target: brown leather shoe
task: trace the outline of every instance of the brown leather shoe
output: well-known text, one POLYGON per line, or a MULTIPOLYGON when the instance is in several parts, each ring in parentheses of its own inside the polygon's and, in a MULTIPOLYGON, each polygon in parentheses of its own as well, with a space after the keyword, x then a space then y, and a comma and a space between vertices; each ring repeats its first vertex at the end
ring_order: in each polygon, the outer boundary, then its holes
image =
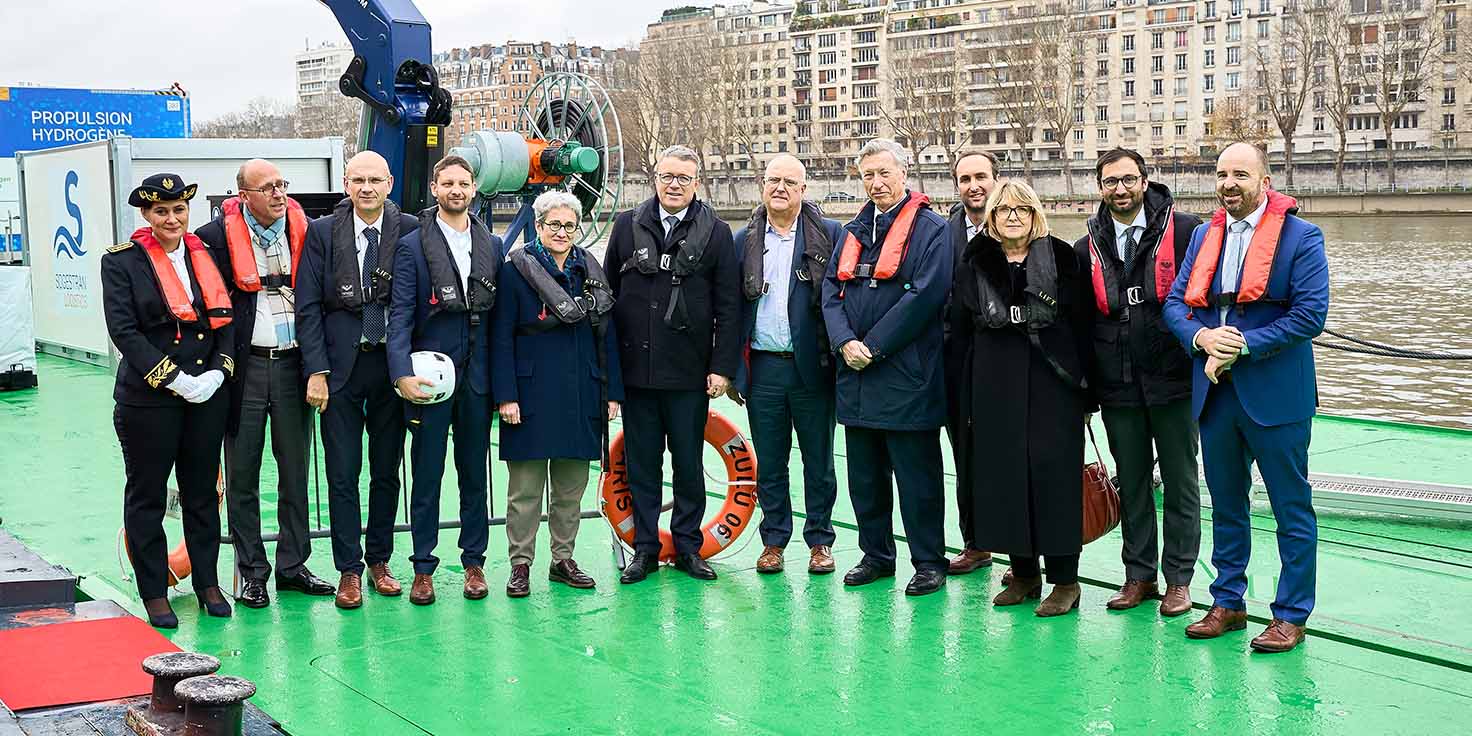
POLYGON ((1035 609, 1035 614, 1039 617, 1054 617, 1069 613, 1078 608, 1081 598, 1081 588, 1078 583, 1067 585, 1056 585, 1050 593, 1035 609))
POLYGON ((948 575, 955 575, 967 574, 983 567, 989 567, 992 563, 991 552, 967 548, 963 550, 950 560, 948 566, 948 575))
POLYGON ((435 602, 435 594, 432 575, 424 574, 415 574, 411 585, 410 598, 411 603, 418 605, 428 605, 435 602))
POLYGON ((833 573, 836 569, 835 562, 831 552, 831 548, 827 545, 815 545, 810 550, 810 561, 808 567, 808 573, 816 575, 824 575, 833 573))
POLYGON ((784 568, 784 548, 776 545, 766 545, 757 562, 756 569, 758 573, 768 574, 781 572, 784 568))
POLYGON ((1172 617, 1182 615, 1193 608, 1188 585, 1168 585, 1164 598, 1160 604, 1159 611, 1162 616, 1172 617))
POLYGON ((1001 580, 1001 583, 1004 587, 1012 584, 1014 577, 1014 573, 1010 565, 1005 572, 1001 580))
POLYGON ((994 597, 993 605, 998 607, 1016 605, 1029 598, 1036 599, 1041 597, 1041 591, 1043 582, 1041 577, 1035 578, 1020 578, 1015 576, 1003 591, 994 597))
POLYGON ((596 584, 593 578, 581 571, 576 562, 570 559, 554 561, 549 570, 549 581, 562 583, 577 589, 589 589, 594 588, 596 584))
MULTIPOLYGON (((514 564, 506 586, 506 593, 509 598, 520 598, 528 596, 530 592, 530 564, 514 564)), ((471 598, 469 575, 469 570, 467 570, 466 597, 471 598)))
POLYGON ((488 588, 482 567, 476 566, 469 566, 465 568, 463 593, 464 597, 471 600, 477 600, 485 598, 488 594, 488 588))
POLYGON ((1280 619, 1274 618, 1263 633, 1253 639, 1250 644, 1251 648, 1256 651, 1266 653, 1278 653, 1290 651, 1303 641, 1305 636, 1305 628, 1280 619))
POLYGON ((1127 580, 1120 590, 1106 603, 1106 608, 1118 611, 1127 610, 1137 607, 1144 599, 1155 599, 1160 597, 1157 584, 1153 581, 1127 580))
POLYGON ((361 576, 351 573, 342 573, 340 578, 335 597, 335 606, 341 609, 356 609, 362 605, 361 576))
POLYGON ((1212 606, 1204 617, 1186 628, 1185 632, 1187 637, 1194 639, 1208 639, 1218 637, 1229 631, 1236 631, 1245 629, 1247 620, 1246 610, 1232 610, 1217 606, 1212 606))
POLYGON ((368 567, 368 574, 374 589, 378 594, 386 596, 398 596, 402 594, 402 588, 400 583, 393 575, 386 563, 377 563, 368 567))

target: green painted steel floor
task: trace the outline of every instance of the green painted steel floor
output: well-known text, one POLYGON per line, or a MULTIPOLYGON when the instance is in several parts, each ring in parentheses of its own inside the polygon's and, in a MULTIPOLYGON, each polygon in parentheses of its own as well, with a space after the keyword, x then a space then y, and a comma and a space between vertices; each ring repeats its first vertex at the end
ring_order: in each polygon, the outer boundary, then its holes
MULTIPOLYGON (((942 593, 917 600, 902 595, 905 575, 858 590, 844 589, 838 576, 808 577, 800 538, 791 546, 793 571, 761 577, 753 569, 760 543, 753 530, 714 564, 722 579, 702 584, 668 568, 636 587, 618 586, 605 523, 586 520, 579 539, 578 561, 600 581, 595 592, 550 587, 543 578, 547 556, 544 536, 529 598, 511 602, 498 593, 508 571, 502 528, 493 526, 488 569, 493 595, 477 603, 461 599, 454 530, 441 535, 438 604, 424 608, 370 594, 361 610, 340 612, 329 599, 286 593, 261 612, 239 608, 229 621, 200 617, 189 594, 176 599, 182 627, 169 635, 183 647, 219 655, 225 671, 257 682, 256 702, 294 734, 627 733, 884 733, 937 732, 1414 734, 1456 731, 1472 711, 1472 527, 1322 512, 1318 601, 1307 644, 1287 656, 1250 655, 1247 646, 1271 600, 1277 567, 1271 513, 1256 508, 1249 631, 1208 642, 1189 641, 1181 633, 1194 615, 1164 621, 1150 607, 1114 614, 1102 606, 1122 578, 1117 532, 1085 549, 1081 570, 1086 583, 1079 614, 1052 620, 1035 619, 1029 607, 991 608, 1003 566, 952 580, 942 593)), ((141 610, 117 558, 122 464, 111 425, 111 376, 95 367, 43 356, 38 391, 0 394, 0 515, 6 528, 50 560, 81 574, 85 593, 141 610)), ((1324 418, 1315 423, 1311 468, 1324 472, 1472 485, 1472 433, 1324 418)), ((837 555, 840 572, 859 558, 846 493, 839 493, 837 555)), ((1192 591, 1198 605, 1209 601, 1211 526, 1204 520, 1203 555, 1192 591)), ((316 542, 312 568, 334 578, 327 540, 316 542)), ((505 466, 494 469, 493 510, 504 511, 505 466)), ((262 478, 267 509, 274 508, 274 469, 268 455, 262 478)), ((408 536, 399 535, 393 568, 406 580, 408 536)), ((745 411, 723 402, 717 409, 744 426, 745 411)), ((446 515, 454 509, 453 476, 446 476, 446 515)), ((948 534, 959 536, 949 509, 948 534)), ((583 507, 596 504, 592 486, 583 507)))

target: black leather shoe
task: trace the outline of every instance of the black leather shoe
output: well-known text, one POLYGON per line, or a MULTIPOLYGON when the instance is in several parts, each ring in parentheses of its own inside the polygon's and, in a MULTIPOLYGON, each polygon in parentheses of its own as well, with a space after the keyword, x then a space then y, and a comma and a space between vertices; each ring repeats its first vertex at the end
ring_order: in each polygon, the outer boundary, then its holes
POLYGON ((696 553, 688 553, 677 556, 674 566, 678 569, 685 572, 693 578, 704 580, 715 580, 717 576, 716 572, 696 553))
POLYGON ((316 576, 306 568, 302 568, 297 574, 289 577, 276 576, 276 585, 278 592, 285 590, 292 590, 302 592, 309 595, 320 596, 334 595, 336 591, 335 587, 323 579, 316 576))
POLYGON ((196 593, 199 607, 207 612, 210 617, 232 617, 232 608, 226 600, 221 590, 217 587, 212 587, 196 593))
POLYGON ((144 601, 145 610, 148 616, 149 624, 155 628, 174 629, 178 628, 178 619, 168 602, 167 597, 149 599, 144 601))
POLYGON ((946 584, 946 575, 943 571, 930 568, 918 569, 904 590, 907 596, 919 596, 934 593, 946 584))
POLYGON ((242 584, 241 593, 235 598, 239 603, 249 608, 259 609, 268 606, 270 601, 265 580, 245 579, 242 584))
POLYGON ((636 552, 627 564, 620 577, 620 583, 625 584, 630 584, 642 581, 658 567, 658 558, 657 554, 645 552, 636 552))
POLYGON ((876 566, 866 561, 862 561, 844 575, 844 586, 860 586, 869 584, 883 577, 892 577, 896 574, 893 568, 886 569, 876 566))

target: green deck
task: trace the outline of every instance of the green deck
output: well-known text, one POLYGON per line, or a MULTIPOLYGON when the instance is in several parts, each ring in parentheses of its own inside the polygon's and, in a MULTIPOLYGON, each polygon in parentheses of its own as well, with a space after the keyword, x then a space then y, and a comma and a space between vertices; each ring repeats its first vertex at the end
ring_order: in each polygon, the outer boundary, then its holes
MULTIPOLYGON (((959 732, 1408 734, 1456 731, 1472 712, 1472 527, 1423 521, 1379 519, 1322 511, 1318 603, 1306 645, 1285 656, 1250 655, 1246 643, 1262 626, 1209 642, 1187 641, 1182 632, 1194 615, 1163 621, 1150 606, 1120 614, 1102 606, 1122 577, 1117 533, 1086 548, 1083 559, 1084 597, 1078 616, 1038 620, 1028 607, 992 609, 1003 567, 952 579, 944 592, 917 600, 903 596, 904 576, 858 590, 845 590, 838 576, 808 577, 800 538, 791 546, 795 568, 780 576, 760 576, 752 569, 760 543, 750 531, 715 566, 722 579, 705 584, 668 569, 635 587, 618 586, 603 521, 584 521, 577 558, 600 582, 595 592, 547 586, 545 533, 529 599, 510 601, 499 593, 508 570, 502 528, 493 526, 488 570, 493 596, 477 603, 461 599, 454 531, 442 535, 439 603, 424 608, 370 594, 360 611, 338 611, 329 599, 286 593, 261 612, 238 608, 233 620, 204 619, 188 594, 175 600, 182 626, 171 636, 180 646, 221 656, 225 673, 249 677, 260 686, 254 701, 295 734, 503 733, 813 733, 959 732)), ((40 390, 0 395, 0 514, 6 528, 45 557, 82 575, 84 592, 142 610, 118 564, 122 465, 111 423, 111 376, 96 367, 42 357, 40 390)), ((1311 468, 1323 472, 1471 485, 1472 432, 1323 418, 1316 421, 1311 468)), ((1258 508, 1249 607, 1257 622, 1266 616, 1278 569, 1270 513, 1258 508)), ((835 550, 841 572, 859 558, 845 492, 834 513, 841 526, 835 550)), ((1208 603, 1210 526, 1204 521, 1203 556, 1192 592, 1198 604, 1208 603)), ((328 541, 316 542, 312 568, 334 578, 328 541)), ((495 462, 493 511, 504 512, 505 466, 495 462)), ((398 536, 394 570, 407 580, 407 535, 398 536)), ((268 458, 262 483, 271 527, 274 474, 268 458)), ((717 409, 744 425, 746 412, 722 401, 717 409)), ((446 477, 445 511, 454 509, 453 478, 446 477)), ((226 549, 220 567, 226 577, 232 561, 226 549)), ((951 510, 947 534, 958 535, 951 510)), ((596 504, 591 484, 584 508, 596 504)))

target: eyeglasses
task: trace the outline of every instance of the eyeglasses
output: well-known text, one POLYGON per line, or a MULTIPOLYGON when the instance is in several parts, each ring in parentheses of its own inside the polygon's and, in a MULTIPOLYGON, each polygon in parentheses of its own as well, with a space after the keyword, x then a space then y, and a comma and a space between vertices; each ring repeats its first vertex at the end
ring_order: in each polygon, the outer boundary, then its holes
POLYGON ((1035 211, 1034 207, 1022 205, 1024 206, 999 206, 994 209, 994 215, 1003 219, 1009 219, 1014 217, 1019 220, 1030 218, 1034 215, 1035 211))
POLYGON ((1143 179, 1135 175, 1127 175, 1123 177, 1111 177, 1102 179, 1100 183, 1105 190, 1112 190, 1116 188, 1118 184, 1123 183, 1127 189, 1133 189, 1143 179))
POLYGON ((571 235, 577 233, 580 228, 579 223, 573 222, 542 221, 541 226, 547 229, 550 234, 556 234, 560 232, 565 232, 571 235))
POLYGON ((681 186, 688 186, 694 181, 694 177, 686 175, 677 175, 665 173, 661 173, 656 176, 658 181, 662 184, 668 185, 672 183, 677 183, 681 186))
POLYGON ((384 177, 354 177, 347 180, 349 184, 360 187, 366 185, 371 185, 376 187, 384 185, 389 181, 384 177))
POLYGON ((787 189, 795 189, 803 185, 803 183, 793 179, 778 177, 765 177, 764 184, 769 187, 775 188, 780 185, 787 189))
POLYGON ((245 191, 256 192, 270 196, 277 192, 284 194, 288 191, 291 182, 284 180, 265 184, 259 188, 240 187, 240 191, 245 191))

